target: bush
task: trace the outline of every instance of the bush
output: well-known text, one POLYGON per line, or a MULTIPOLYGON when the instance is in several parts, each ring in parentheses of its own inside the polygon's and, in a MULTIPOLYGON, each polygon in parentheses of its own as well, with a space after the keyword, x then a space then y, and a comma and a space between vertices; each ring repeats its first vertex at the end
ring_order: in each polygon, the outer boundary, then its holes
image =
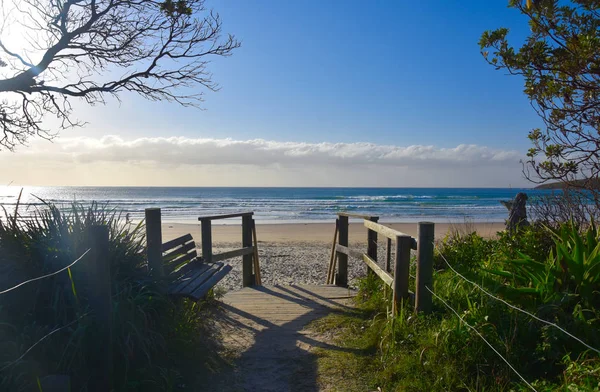
MULTIPOLYGON (((63 212, 51 204, 35 213, 33 219, 25 220, 16 215, 7 217, 0 225, 0 268, 8 272, 10 278, 0 283, 7 287, 64 268, 87 250, 89 226, 106 225, 109 229, 109 261, 111 266, 113 315, 114 378, 116 390, 166 391, 175 389, 182 381, 183 358, 193 357, 199 373, 214 360, 201 351, 216 352, 215 332, 206 318, 207 306, 186 301, 172 302, 147 275, 144 254, 144 224, 132 224, 118 212, 94 203, 88 208, 74 203, 69 211, 63 212)), ((20 390, 36 385, 38 379, 49 374, 66 374, 71 375, 73 390, 85 390, 95 353, 94 348, 95 324, 87 309, 81 277, 84 270, 85 257, 68 271, 24 286, 0 297, 0 390, 20 390), (27 348, 58 327, 71 325, 50 336, 22 358, 17 360, 27 348)))
MULTIPOLYGON (((460 273, 495 296, 563 328, 593 347, 600 347, 599 281, 600 277, 600 235, 593 225, 581 233, 574 224, 562 224, 557 231, 538 225, 522 228, 514 234, 500 233, 496 239, 485 239, 474 233, 450 235, 439 244, 436 256, 437 270, 434 274, 434 292, 447 303, 434 299, 434 312, 430 315, 417 317, 406 307, 397 318, 384 318, 391 298, 384 296, 380 285, 369 276, 360 283, 359 307, 365 314, 344 323, 345 329, 338 343, 368 354, 366 359, 342 362, 331 353, 325 360, 345 366, 356 365, 357 369, 346 369, 346 374, 368 370, 366 377, 355 390, 375 389, 416 391, 469 390, 504 391, 529 390, 527 386, 481 338, 477 333, 463 323, 448 306, 455 310, 464 321, 474 328, 529 382, 539 391, 563 390, 582 391, 600 390, 599 355, 553 326, 543 323, 492 298, 448 268, 441 255, 460 273)), ((345 380, 345 384, 352 385, 352 380, 345 380)))

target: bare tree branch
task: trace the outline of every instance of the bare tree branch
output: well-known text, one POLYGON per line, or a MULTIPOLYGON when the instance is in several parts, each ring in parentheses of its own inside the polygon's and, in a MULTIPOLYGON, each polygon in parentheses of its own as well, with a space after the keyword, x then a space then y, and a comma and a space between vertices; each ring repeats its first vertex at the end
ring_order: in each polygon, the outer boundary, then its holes
POLYGON ((218 87, 207 68, 211 57, 228 56, 241 44, 231 35, 222 36, 222 21, 218 14, 205 9, 203 0, 18 0, 14 8, 26 22, 25 27, 35 40, 36 61, 30 61, 23 53, 7 48, 0 40, 0 50, 6 55, 2 60, 14 74, 0 79, 0 128, 0 146, 10 150, 34 136, 50 139, 57 134, 42 127, 43 119, 50 114, 61 120, 61 128, 80 126, 81 122, 71 119, 72 113, 70 99, 79 98, 90 104, 104 103, 107 95, 118 97, 121 92, 134 92, 149 100, 175 102, 185 106, 200 106, 204 91, 217 91, 218 87), (114 78, 115 73, 123 76, 114 78))

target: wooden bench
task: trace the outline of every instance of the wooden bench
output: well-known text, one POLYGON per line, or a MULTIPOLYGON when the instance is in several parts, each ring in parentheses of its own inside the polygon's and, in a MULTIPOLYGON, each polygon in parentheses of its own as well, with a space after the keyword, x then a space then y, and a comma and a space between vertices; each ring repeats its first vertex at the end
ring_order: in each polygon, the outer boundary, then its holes
POLYGON ((221 262, 208 263, 197 256, 196 245, 191 234, 187 234, 162 244, 162 256, 164 272, 169 278, 168 295, 190 298, 197 301, 205 296, 209 291, 213 287, 231 271, 232 267, 221 262))
POLYGON ((205 296, 209 290, 213 287, 231 271, 232 267, 221 262, 230 258, 242 257, 242 286, 262 285, 261 280, 257 238, 255 222, 252 218, 253 212, 198 217, 201 224, 202 250, 202 257, 198 257, 195 243, 191 234, 187 234, 178 238, 162 243, 161 214, 160 208, 147 208, 145 212, 148 272, 151 277, 160 281, 168 281, 167 293, 173 296, 185 297, 198 300, 205 296), (242 248, 216 254, 212 251, 212 229, 211 221, 218 219, 225 219, 242 217, 242 248))

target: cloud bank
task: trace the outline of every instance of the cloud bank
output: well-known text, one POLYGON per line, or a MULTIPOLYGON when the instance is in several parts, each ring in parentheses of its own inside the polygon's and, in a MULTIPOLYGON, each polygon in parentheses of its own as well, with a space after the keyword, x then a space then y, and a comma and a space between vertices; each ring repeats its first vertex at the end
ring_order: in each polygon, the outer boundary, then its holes
POLYGON ((434 146, 415 145, 409 146, 381 145, 369 143, 319 143, 279 142, 260 139, 248 140, 216 139, 197 139, 181 137, 172 137, 140 138, 128 141, 116 136, 106 136, 99 139, 85 138, 63 139, 51 145, 37 145, 25 153, 52 160, 72 161, 78 163, 109 162, 124 162, 133 163, 152 162, 160 164, 183 165, 255 165, 262 166, 276 164, 285 166, 308 165, 384 165, 388 166, 447 165, 463 166, 468 165, 496 165, 502 163, 513 163, 520 158, 518 152, 492 149, 484 146, 462 144, 452 148, 438 148, 434 146))
MULTIPOLYGON (((106 180, 111 178, 121 185, 128 180, 150 179, 150 183, 134 183, 129 185, 161 185, 159 181, 164 174, 167 183, 162 185, 171 185, 184 175, 185 181, 180 185, 242 185, 238 176, 252 174, 251 184, 258 186, 285 185, 312 186, 404 186, 435 186, 440 183, 444 186, 494 186, 492 179, 496 178, 499 186, 508 186, 505 182, 520 181, 520 154, 513 150, 501 150, 479 145, 461 144, 451 148, 442 148, 430 145, 397 146, 368 143, 320 143, 282 142, 260 139, 246 140, 168 137, 141 138, 130 140, 111 135, 100 138, 83 137, 59 139, 53 143, 39 141, 13 154, 0 153, 0 161, 5 167, 20 164, 23 168, 35 164, 38 172, 50 171, 55 183, 70 172, 76 177, 94 173, 99 183, 106 185, 106 180), (100 168, 113 174, 99 173, 100 168), (224 184, 224 178, 233 183, 224 184), (363 176, 361 185, 358 176, 363 176)), ((84 182, 89 186, 92 179, 86 177, 84 182)))

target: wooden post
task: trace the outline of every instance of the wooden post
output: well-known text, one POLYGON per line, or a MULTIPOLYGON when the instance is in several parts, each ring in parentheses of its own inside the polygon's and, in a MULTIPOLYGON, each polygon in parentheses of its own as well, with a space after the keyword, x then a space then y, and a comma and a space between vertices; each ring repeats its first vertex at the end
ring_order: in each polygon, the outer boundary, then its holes
POLYGON ((396 249, 394 269, 393 294, 392 314, 395 315, 397 314, 400 301, 409 297, 409 278, 410 256, 412 237, 405 235, 396 237, 396 249))
MULTIPOLYGON (((387 238, 386 245, 386 250, 385 267, 385 271, 389 273, 391 272, 391 258, 392 240, 389 238, 387 238)), ((388 296, 389 288, 387 285, 384 285, 384 295, 387 301, 388 296)))
MULTIPOLYGON (((253 286, 254 282, 252 270, 253 258, 253 254, 243 255, 242 266, 242 281, 243 287, 253 286)), ((242 218, 242 246, 243 248, 252 246, 252 215, 243 215, 242 218)))
POLYGON ((251 220, 252 224, 253 245, 254 249, 253 257, 255 276, 255 285, 262 286, 262 281, 260 267, 258 248, 258 244, 257 237, 255 220, 253 219, 251 220))
POLYGON ((109 253, 109 234, 107 226, 90 226, 89 231, 89 245, 90 249, 87 269, 92 275, 88 275, 88 302, 95 326, 93 344, 95 346, 89 359, 92 372, 88 386, 90 391, 104 392, 113 390, 112 337, 112 316, 111 277, 109 253))
POLYGON ((335 226, 334 236, 333 239, 330 260, 326 281, 326 284, 332 284, 334 273, 335 275, 335 265, 336 247, 338 231, 339 221, 340 220, 336 219, 335 226))
POLYGON ((212 234, 211 219, 201 219, 201 236, 202 256, 203 262, 208 263, 212 262, 212 234))
POLYGON ((391 258, 392 240, 389 238, 387 238, 386 248, 386 252, 385 267, 386 272, 391 272, 391 258))
POLYGON ((146 232, 147 249, 148 271, 150 275, 158 279, 162 278, 164 274, 162 256, 162 240, 161 217, 161 208, 149 208, 145 210, 146 232))
MULTIPOLYGON (((378 235, 376 231, 368 229, 367 242, 367 255, 373 260, 377 263, 378 248, 377 250, 378 245, 377 240, 378 242, 378 235)), ((375 223, 379 222, 378 221, 378 217, 371 217, 369 220, 375 223)), ((368 267, 368 275, 374 275, 374 272, 368 267)))
POLYGON ((430 222, 419 222, 418 237, 417 260, 416 280, 415 301, 415 308, 416 312, 430 313, 432 305, 432 295, 426 287, 433 289, 433 269, 434 231, 435 233, 434 223, 430 222))
MULTIPOLYGON (((335 284, 342 287, 347 287, 348 279, 348 255, 339 252, 338 257, 338 274, 336 275, 335 284)), ((349 220, 347 216, 340 215, 338 219, 339 219, 338 237, 338 243, 343 246, 348 246, 348 238, 349 220)))

